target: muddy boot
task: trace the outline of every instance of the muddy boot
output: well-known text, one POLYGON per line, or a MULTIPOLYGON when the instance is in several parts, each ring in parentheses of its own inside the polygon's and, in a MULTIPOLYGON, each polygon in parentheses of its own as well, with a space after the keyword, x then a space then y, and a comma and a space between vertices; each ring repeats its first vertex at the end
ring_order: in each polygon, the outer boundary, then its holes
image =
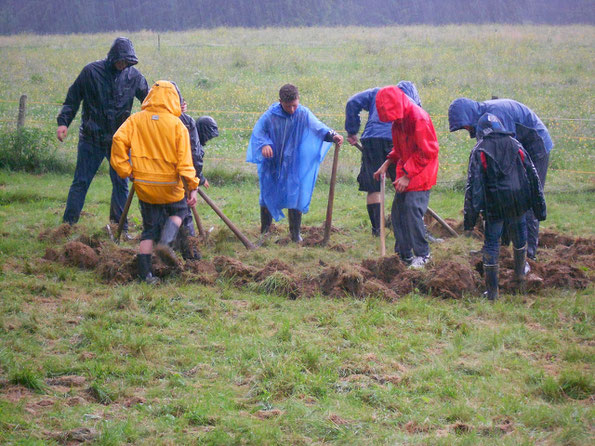
POLYGON ((300 233, 302 213, 294 209, 289 209, 288 212, 289 224, 289 228, 292 241, 298 243, 303 241, 300 233))
POLYGON ((142 281, 152 285, 159 283, 160 279, 152 275, 152 267, 151 254, 138 254, 137 257, 138 277, 140 281, 142 281))
POLYGON ((372 228, 372 235, 376 237, 380 237, 380 203, 367 204, 367 209, 369 216, 372 228))
POLYGON ((272 221, 272 216, 266 206, 261 206, 260 208, 261 230, 261 234, 264 234, 269 232, 272 221))
POLYGON ((156 248, 156 252, 163 261, 170 263, 177 264, 178 260, 175 253, 172 248, 172 244, 176 238, 179 228, 173 221, 172 219, 168 218, 161 231, 161 236, 156 248))
POLYGON ((498 276, 499 270, 498 264, 491 265, 483 264, 486 289, 487 291, 483 294, 488 300, 493 301, 498 300, 499 296, 498 276))
POLYGON ((518 249, 513 247, 514 261, 514 276, 518 286, 518 292, 522 294, 526 294, 526 280, 525 280, 527 273, 531 270, 526 260, 527 244, 523 247, 518 249))
POLYGON ((178 233, 178 236, 176 240, 179 240, 179 248, 181 253, 184 260, 199 260, 202 258, 201 254, 196 247, 191 244, 189 239, 190 233, 186 227, 181 227, 178 233))

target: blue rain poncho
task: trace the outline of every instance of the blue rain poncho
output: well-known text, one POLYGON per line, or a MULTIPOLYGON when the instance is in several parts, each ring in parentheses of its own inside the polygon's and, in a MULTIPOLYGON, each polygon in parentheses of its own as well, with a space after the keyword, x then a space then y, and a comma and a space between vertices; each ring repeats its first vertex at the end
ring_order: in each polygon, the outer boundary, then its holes
POLYGON ((253 130, 248 148, 246 162, 256 163, 260 185, 260 205, 267 207, 276 222, 284 217, 282 209, 295 209, 304 213, 308 212, 320 165, 332 143, 323 141, 330 129, 315 117, 313 113, 306 107, 299 105, 294 114, 290 115, 284 111, 279 101, 270 107, 259 119, 253 130), (273 158, 263 158, 262 148, 269 144, 273 151, 273 158))

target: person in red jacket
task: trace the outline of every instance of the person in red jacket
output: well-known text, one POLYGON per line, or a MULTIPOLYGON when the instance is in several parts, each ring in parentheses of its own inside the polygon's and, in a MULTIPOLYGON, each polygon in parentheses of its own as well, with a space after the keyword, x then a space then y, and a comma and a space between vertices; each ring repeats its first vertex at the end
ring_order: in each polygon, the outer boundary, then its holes
POLYGON ((430 248, 426 239, 423 218, 428 206, 430 191, 437 179, 439 146, 433 124, 427 112, 415 104, 396 86, 388 86, 379 90, 376 97, 376 103, 379 119, 383 122, 392 122, 392 129, 393 148, 383 165, 373 174, 377 181, 392 163, 396 164, 396 179, 394 183, 396 192, 391 211, 391 218, 396 239, 395 250, 404 262, 412 268, 423 268, 430 258, 430 248))

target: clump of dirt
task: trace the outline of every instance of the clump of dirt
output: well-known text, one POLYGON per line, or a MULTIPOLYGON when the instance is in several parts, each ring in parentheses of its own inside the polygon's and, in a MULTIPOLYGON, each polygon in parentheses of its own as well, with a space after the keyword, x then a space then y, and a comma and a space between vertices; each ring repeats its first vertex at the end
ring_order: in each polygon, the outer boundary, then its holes
POLYGON ((69 236, 72 232, 72 226, 66 223, 64 223, 59 226, 55 228, 51 228, 41 232, 37 238, 41 241, 48 241, 57 242, 62 240, 69 236))
POLYGON ((419 270, 405 269, 405 270, 393 278, 389 284, 389 288, 395 291, 399 295, 405 295, 410 293, 417 289, 419 289, 422 293, 425 289, 424 282, 424 272, 419 270))
POLYGON ((184 272, 183 277, 186 282, 195 283, 199 283, 205 285, 213 285, 218 277, 218 273, 213 263, 202 260, 200 261, 186 261, 184 268, 184 272))
POLYGON ((359 265, 336 265, 325 268, 315 281, 319 285, 321 293, 334 297, 343 297, 346 295, 351 295, 357 298, 366 298, 371 296, 378 297, 391 301, 396 300, 399 296, 381 281, 373 278, 373 274, 367 269, 359 265))
POLYGON ((543 278, 545 287, 569 288, 574 289, 585 289, 591 282, 583 270, 562 260, 555 260, 544 265, 544 274, 543 278))
POLYGON ((287 297, 293 300, 298 298, 301 294, 298 282, 296 280, 293 276, 283 271, 277 270, 267 276, 255 286, 258 291, 287 297))
POLYGON ((78 241, 71 242, 68 242, 64 247, 63 255, 64 263, 68 265, 86 269, 93 269, 99 264, 99 257, 93 248, 78 241))
POLYGON ((86 234, 80 235, 77 240, 78 241, 92 248, 97 251, 102 248, 106 241, 104 237, 97 233, 90 236, 86 234))
POLYGON ((361 265, 368 270, 372 272, 374 276, 386 283, 390 283, 392 280, 406 269, 405 264, 400 259, 398 253, 390 256, 386 256, 379 259, 366 259, 362 261, 361 265))
POLYGON ((101 252, 98 265, 97 270, 102 279, 110 283, 119 283, 121 284, 129 282, 136 278, 138 269, 136 255, 136 250, 129 248, 121 248, 114 246, 110 246, 104 248, 101 252))
POLYGON ((480 282, 479 275, 470 266, 454 261, 447 261, 435 265, 428 271, 426 287, 433 296, 446 298, 447 297, 455 299, 463 297, 463 293, 471 293, 476 291, 480 282))
POLYGON ((369 280, 365 280, 363 285, 362 296, 365 297, 375 297, 384 299, 392 302, 397 300, 399 296, 396 292, 389 288, 386 284, 379 280, 373 279, 369 280))
POLYGON ((541 229, 539 232, 538 246, 545 248, 554 248, 559 245, 570 246, 574 243, 575 239, 573 237, 550 230, 546 229, 541 229))
POLYGON ((241 261, 225 256, 216 256, 213 261, 215 268, 220 275, 233 279, 237 285, 242 285, 251 281, 257 273, 257 269, 252 266, 243 264, 241 261))
POLYGON ((293 273, 293 268, 286 263, 278 259, 274 259, 268 263, 264 268, 256 273, 254 277, 256 281, 260 282, 275 272, 280 271, 287 273, 293 273))

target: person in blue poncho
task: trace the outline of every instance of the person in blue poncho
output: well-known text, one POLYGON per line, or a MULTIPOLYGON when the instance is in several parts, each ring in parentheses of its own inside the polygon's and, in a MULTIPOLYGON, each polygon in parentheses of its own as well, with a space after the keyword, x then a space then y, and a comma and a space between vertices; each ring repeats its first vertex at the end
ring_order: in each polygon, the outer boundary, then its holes
MULTIPOLYGON (((526 105, 511 99, 496 99, 480 102, 463 97, 455 100, 450 104, 448 112, 449 124, 451 132, 463 129, 468 130, 471 138, 475 138, 480 117, 486 113, 496 116, 503 126, 504 131, 508 132, 521 143, 524 149, 528 154, 536 169, 542 188, 544 188, 549 161, 549 155, 554 145, 546 127, 538 116, 526 105)), ((536 257, 538 241, 539 222, 531 209, 527 212, 527 256, 532 259, 536 257)))
POLYGON ((246 161, 256 164, 260 183, 261 233, 268 233, 273 218, 277 221, 284 218, 283 209, 288 209, 291 240, 297 242, 302 240, 300 233, 302 212, 307 214, 318 173, 319 167, 329 149, 332 142, 342 145, 343 137, 325 125, 306 107, 299 103, 299 92, 297 87, 291 84, 284 84, 279 91, 279 102, 274 103, 259 119, 254 128, 249 143, 246 161))

